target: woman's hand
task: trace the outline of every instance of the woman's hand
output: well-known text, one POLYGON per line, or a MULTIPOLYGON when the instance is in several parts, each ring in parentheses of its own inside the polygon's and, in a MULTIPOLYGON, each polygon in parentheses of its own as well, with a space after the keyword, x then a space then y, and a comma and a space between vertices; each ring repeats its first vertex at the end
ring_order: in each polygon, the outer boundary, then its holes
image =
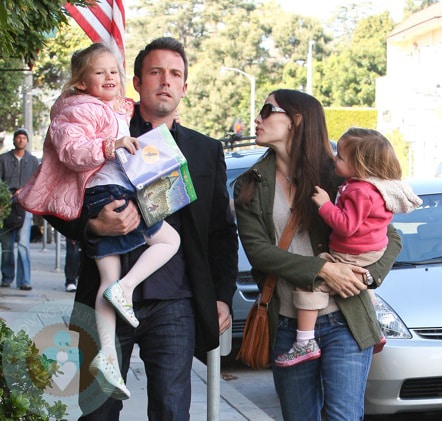
POLYGON ((367 287, 362 280, 362 274, 367 273, 366 269, 356 266, 350 264, 326 262, 323 266, 318 274, 331 289, 344 298, 345 298, 357 295, 362 291, 367 289, 367 287))
POLYGON ((124 205, 125 201, 123 200, 116 200, 104 206, 95 219, 90 219, 88 223, 88 229, 98 236, 114 236, 125 235, 137 228, 140 222, 140 215, 137 206, 131 201, 129 201, 128 205, 122 212, 115 212, 116 209, 124 205))

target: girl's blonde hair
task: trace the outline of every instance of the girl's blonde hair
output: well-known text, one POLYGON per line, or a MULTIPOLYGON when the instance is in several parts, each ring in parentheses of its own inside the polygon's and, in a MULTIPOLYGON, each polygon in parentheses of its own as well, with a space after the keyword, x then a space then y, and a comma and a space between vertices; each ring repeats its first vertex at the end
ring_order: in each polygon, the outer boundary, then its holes
POLYGON ((106 53, 112 54, 116 59, 120 76, 122 88, 121 96, 124 96, 125 86, 125 75, 122 63, 118 59, 117 55, 113 52, 111 48, 101 43, 95 43, 84 49, 75 51, 72 56, 71 61, 71 71, 69 80, 64 85, 62 89, 62 95, 81 94, 85 93, 76 88, 76 85, 84 80, 94 61, 99 55, 106 53))
POLYGON ((402 176, 402 171, 401 166, 393 147, 386 137, 377 131, 372 129, 352 127, 343 134, 338 141, 338 153, 344 155, 346 160, 352 163, 355 171, 355 176, 362 179, 370 177, 377 177, 381 179, 392 180, 400 180, 402 176))

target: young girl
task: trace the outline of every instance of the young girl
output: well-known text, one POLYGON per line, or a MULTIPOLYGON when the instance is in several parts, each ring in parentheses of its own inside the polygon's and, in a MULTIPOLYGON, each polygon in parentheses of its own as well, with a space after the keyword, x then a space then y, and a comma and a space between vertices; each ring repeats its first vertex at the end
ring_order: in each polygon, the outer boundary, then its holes
MULTIPOLYGON (((124 90, 122 70, 111 50, 102 44, 96 43, 85 49, 74 53, 71 60, 71 76, 51 110, 51 122, 44 144, 43 159, 38 171, 20 193, 19 200, 24 208, 36 214, 51 214, 66 220, 78 218, 82 212, 85 217, 94 218, 103 206, 116 199, 125 199, 125 205, 116 211, 124 209, 129 201, 135 198, 134 190, 115 159, 115 148, 123 147, 133 154, 138 148, 137 139, 130 137, 128 121, 133 109, 133 103, 121 96, 124 90)), ((125 236, 113 237, 100 237, 86 243, 86 253, 95 259, 102 280, 96 297, 95 308, 98 336, 101 348, 89 367, 102 389, 116 399, 127 399, 131 395, 124 383, 119 368, 115 343, 116 310, 121 317, 135 328, 139 325, 132 308, 132 294, 136 286, 166 263, 178 250, 180 239, 178 233, 163 220, 148 229, 142 219, 138 228, 125 236), (119 256, 144 244, 150 245, 129 272, 119 280, 121 268, 119 256)))
MULTIPOLYGON (((383 135, 374 130, 359 128, 351 128, 339 138, 335 166, 336 174, 347 179, 340 187, 335 205, 331 203, 328 193, 316 185, 312 199, 319 208, 319 214, 332 229, 329 246, 330 253, 321 253, 320 256, 334 262, 349 263, 358 266, 367 266, 378 260, 383 254, 388 243, 387 228, 394 213, 409 213, 423 202, 415 195, 409 186, 401 180, 402 170, 392 145, 383 135)), ((314 329, 319 310, 327 307, 330 290, 322 284, 312 292, 297 290, 293 291, 292 298, 297 311, 298 326, 296 340, 289 351, 278 356, 275 362, 280 367, 290 366, 320 357, 321 352, 314 336, 314 329)), ((382 338, 381 343, 374 345, 381 350, 386 339, 382 338)))

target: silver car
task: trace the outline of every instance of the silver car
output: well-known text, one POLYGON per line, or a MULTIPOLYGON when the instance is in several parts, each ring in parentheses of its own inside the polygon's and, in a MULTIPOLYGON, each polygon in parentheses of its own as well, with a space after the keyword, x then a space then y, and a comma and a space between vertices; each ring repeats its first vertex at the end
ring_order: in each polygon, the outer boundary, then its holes
POLYGON ((413 189, 423 200, 422 206, 411 213, 395 215, 393 222, 402 238, 403 248, 393 268, 381 286, 375 291, 377 297, 376 312, 387 340, 387 344, 381 353, 374 355, 369 375, 365 398, 366 414, 392 414, 397 412, 442 410, 442 248, 442 178, 409 181, 413 189))
MULTIPOLYGON (((394 216, 393 222, 402 238, 403 249, 392 269, 380 288, 375 290, 377 300, 375 306, 378 319, 387 339, 387 343, 382 352, 374 355, 369 375, 365 398, 366 414, 392 414, 402 412, 421 412, 442 411, 442 197, 442 178, 421 180, 408 180, 414 191, 424 200, 422 206, 409 214, 399 214, 394 216)), ((240 338, 249 309, 257 297, 258 289, 250 274, 250 265, 240 245, 238 287, 233 304, 234 317, 233 328, 234 337, 240 338)), ((231 181, 248 168, 262 156, 266 148, 258 148, 242 151, 226 153, 226 158, 229 189, 232 193, 231 181)))

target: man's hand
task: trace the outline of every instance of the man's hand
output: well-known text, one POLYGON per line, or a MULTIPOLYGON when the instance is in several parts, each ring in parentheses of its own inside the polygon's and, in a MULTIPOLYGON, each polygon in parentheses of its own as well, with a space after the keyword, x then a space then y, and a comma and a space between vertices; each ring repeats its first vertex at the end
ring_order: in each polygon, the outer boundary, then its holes
POLYGON ((123 200, 116 200, 104 206, 95 219, 90 219, 88 223, 88 229, 98 236, 114 236, 125 235, 134 230, 140 224, 140 215, 137 206, 131 201, 129 201, 128 205, 122 212, 115 212, 116 209, 124 205, 125 201, 123 200))
POLYGON ((345 298, 357 295, 362 291, 368 289, 362 280, 362 274, 366 273, 366 269, 356 266, 338 262, 336 263, 326 262, 317 275, 322 278, 331 289, 344 298, 345 298))
POLYGON ((221 301, 217 301, 217 307, 219 323, 219 327, 220 335, 230 327, 230 311, 229 307, 226 303, 221 301))

